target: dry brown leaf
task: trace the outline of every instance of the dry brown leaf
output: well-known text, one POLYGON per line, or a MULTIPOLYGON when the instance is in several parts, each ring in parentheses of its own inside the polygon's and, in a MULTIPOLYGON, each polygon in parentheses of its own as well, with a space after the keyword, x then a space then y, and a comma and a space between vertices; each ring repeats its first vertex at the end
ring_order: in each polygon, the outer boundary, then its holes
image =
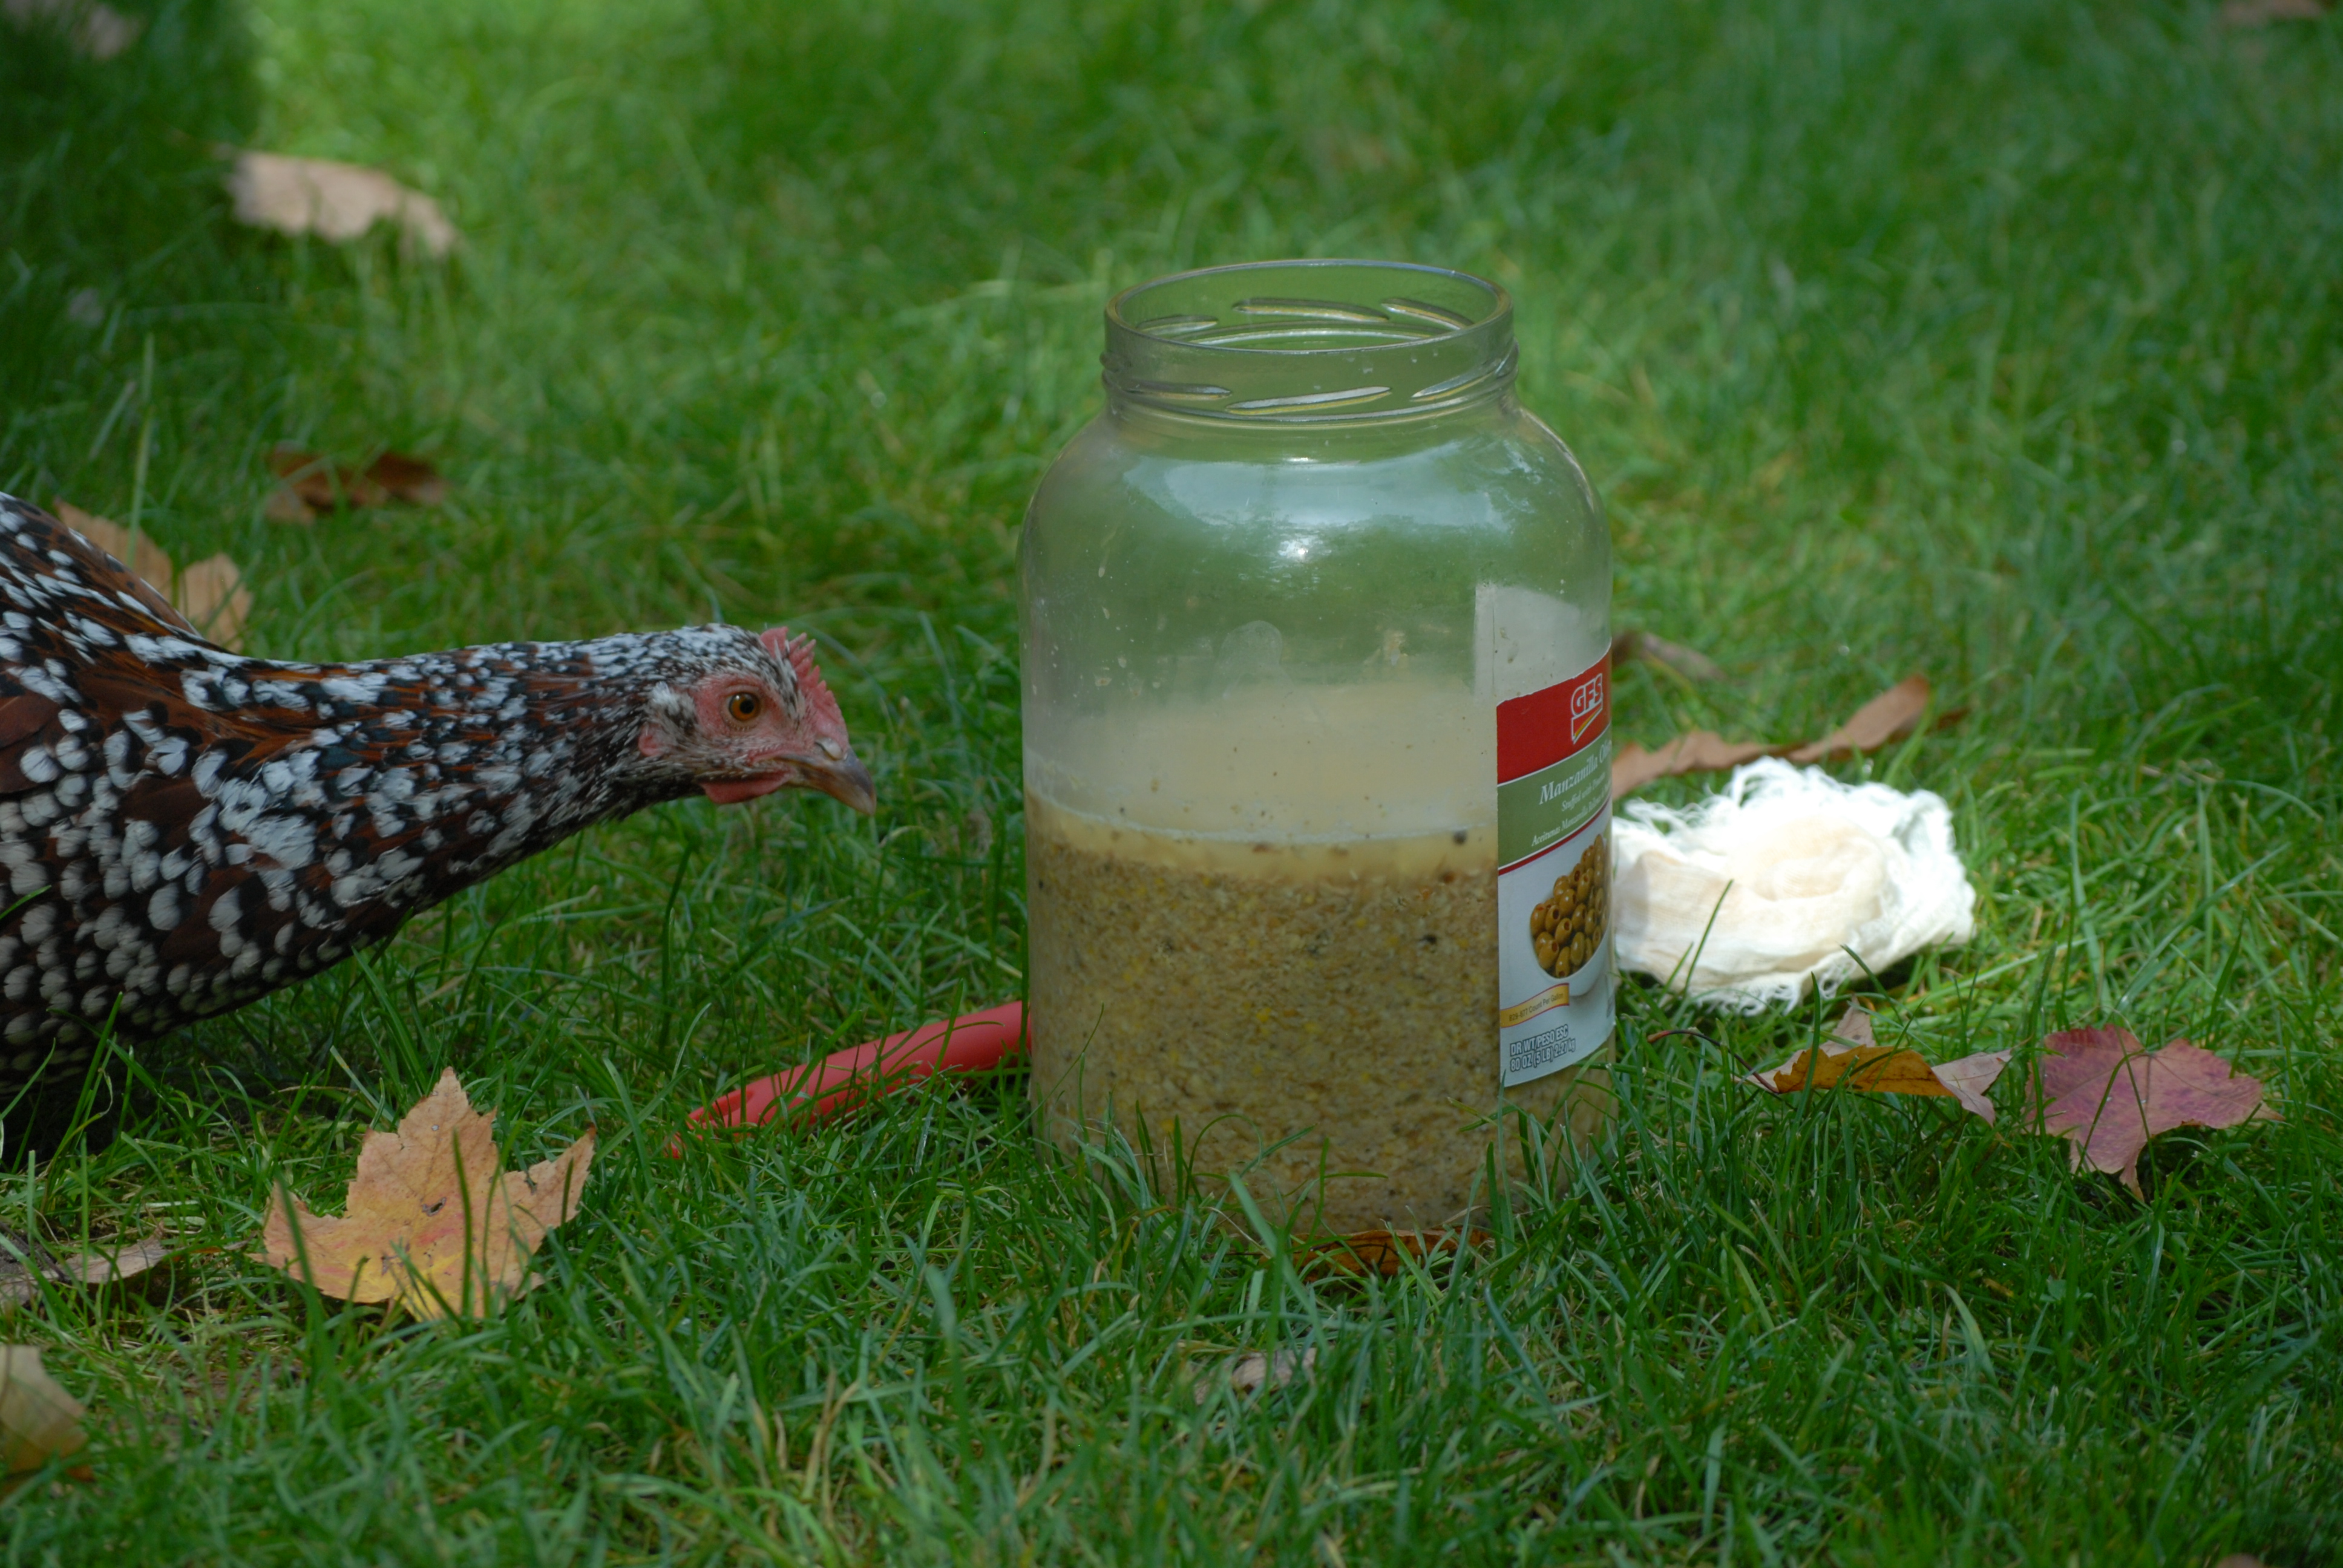
POLYGON ((158 1234, 109 1249, 92 1249, 60 1258, 38 1248, 38 1257, 19 1257, 12 1246, 0 1261, 0 1310, 28 1303, 40 1296, 40 1281, 94 1287, 120 1282, 147 1272, 169 1256, 168 1240, 158 1234))
MULTIPOLYGON (((1314 1346, 1301 1351, 1281 1350, 1272 1352, 1248 1352, 1231 1357, 1220 1370, 1231 1391, 1242 1396, 1256 1392, 1264 1387, 1285 1387, 1298 1377, 1306 1378, 1313 1372, 1318 1353, 1314 1346)), ((1213 1391, 1212 1379, 1195 1383, 1193 1396, 1198 1404, 1203 1403, 1213 1391)))
POLYGON ((491 1136, 493 1114, 476 1111, 451 1068, 433 1091, 403 1118, 396 1132, 367 1132, 341 1219, 319 1217, 279 1190, 271 1203, 263 1235, 266 1260, 331 1296, 354 1302, 397 1301, 417 1318, 484 1315, 529 1288, 529 1261, 548 1231, 577 1213, 596 1141, 592 1128, 559 1156, 522 1171, 505 1172, 491 1136))
POLYGON ((69 1456, 83 1448, 87 1441, 80 1423, 86 1410, 53 1379, 44 1367, 41 1350, 32 1346, 0 1344, 0 1460, 10 1475, 41 1468, 52 1456, 69 1456))
POLYGON ((1906 1093, 1931 1097, 1950 1097, 1951 1092, 1936 1080, 1925 1058, 1910 1049, 1884 1045, 1854 1046, 1829 1040, 1820 1047, 1799 1051, 1777 1069, 1746 1074, 1742 1081, 1778 1094, 1795 1093, 1807 1088, 1828 1089, 1842 1085, 1857 1091, 1906 1093))
MULTIPOLYGON (((1765 756, 1780 756, 1801 765, 1866 754, 1910 735, 1927 705, 1931 689, 1926 677, 1915 674, 1866 703, 1823 739, 1802 745, 1725 740, 1714 731, 1697 730, 1684 734, 1651 751, 1630 740, 1616 750, 1611 769, 1614 800, 1660 778, 1697 772, 1724 771, 1765 756)), ((1944 728, 1962 718, 1966 709, 1939 716, 1935 728, 1944 728)))
POLYGON ((1726 742, 1714 731, 1696 730, 1680 736, 1651 752, 1634 741, 1626 741, 1615 754, 1612 764, 1614 798, 1622 797, 1660 778, 1696 772, 1726 770, 1763 756, 1775 754, 1780 749, 1755 742, 1726 742))
POLYGON ((2320 0, 2227 0, 2219 13, 2223 26, 2238 29, 2261 27, 2282 20, 2318 20, 2328 15, 2328 6, 2320 0))
POLYGON ((447 490, 447 481, 431 465, 419 458, 394 451, 385 451, 367 467, 367 476, 394 497, 419 507, 436 507, 445 500, 447 490))
POLYGON ((1802 765, 1837 759, 1876 750, 1910 734, 1927 708, 1932 688, 1926 677, 1916 673, 1869 701, 1825 738, 1787 753, 1789 761, 1802 765))
MULTIPOLYGON (((1302 1260, 1305 1268, 1315 1267, 1337 1273, 1359 1274, 1374 1273, 1388 1278, 1397 1276, 1406 1260, 1421 1260, 1454 1253, 1460 1242, 1456 1231, 1441 1230, 1395 1232, 1386 1230, 1371 1230, 1354 1233, 1310 1248, 1302 1260)), ((1463 1244, 1477 1250, 1489 1244, 1493 1237, 1486 1230, 1473 1229, 1463 1234, 1463 1244)))
POLYGON ((172 585, 176 569, 168 555, 146 533, 135 533, 109 518, 94 514, 61 498, 53 500, 50 508, 56 518, 126 565, 132 572, 167 593, 172 585))
POLYGON ((2149 1138, 2186 1125, 2218 1129, 2280 1118, 2268 1105, 2260 1081, 2185 1039, 2177 1038, 2157 1050, 2147 1051, 2128 1030, 2116 1028, 2058 1031, 2046 1036, 2037 1084, 2028 1092, 2027 1115, 2030 1127, 2070 1141, 2070 1167, 2115 1174, 2135 1196, 2143 1196, 2137 1165, 2149 1138))
POLYGON ((1673 642, 1640 629, 1629 628, 1614 636, 1611 650, 1613 668, 1638 658, 1663 666, 1693 681, 1703 682, 1722 678, 1725 672, 1713 659, 1694 649, 1673 642))
POLYGON ((59 1261, 57 1274, 62 1280, 85 1285, 99 1285, 120 1282, 146 1272, 168 1259, 171 1251, 167 1238, 158 1233, 109 1251, 93 1248, 59 1261))
POLYGON ((122 562, 157 591, 191 626, 216 643, 240 651, 253 601, 235 561, 226 554, 216 554, 183 569, 176 568, 167 553, 142 532, 136 534, 110 519, 91 513, 58 498, 51 506, 58 518, 122 562))
POLYGON ((1996 1121, 1996 1111, 1987 1094, 2012 1058, 2010 1050, 1978 1052, 1949 1062, 1936 1064, 1932 1070, 1936 1079, 1964 1107, 1990 1124, 1996 1121))
POLYGON ((426 460, 396 451, 384 451, 362 469, 340 464, 292 445, 280 443, 268 453, 268 466, 285 482, 269 498, 266 514, 272 522, 306 523, 344 506, 353 508, 378 507, 394 498, 422 507, 436 507, 447 498, 446 479, 426 460))
POLYGON ((1952 1098, 1989 1123, 1995 1121, 1995 1109, 1986 1094, 2011 1057, 2007 1050, 1980 1053, 1936 1066, 1913 1050, 1877 1043, 1871 1017, 1860 1004, 1851 1004, 1828 1040, 1817 1049, 1801 1050, 1777 1068, 1745 1074, 1740 1081, 1775 1094, 1843 1087, 1853 1091, 1952 1098))
POLYGON ((240 650, 252 607, 252 594, 243 584, 240 569, 230 557, 222 552, 198 561, 182 570, 174 589, 174 600, 186 618, 214 642, 232 650, 240 650))
POLYGON ((440 259, 459 243, 460 235, 434 199, 405 186, 382 171, 347 163, 249 151, 237 152, 227 181, 238 221, 293 236, 310 235, 337 244, 361 237, 378 222, 389 221, 401 228, 403 243, 440 259))
POLYGON ((327 512, 345 506, 355 508, 382 506, 389 498, 387 488, 363 470, 335 463, 326 457, 287 443, 278 443, 267 455, 268 467, 285 482, 284 487, 315 513, 327 512))
POLYGON ((22 28, 45 25, 65 31, 75 52, 98 62, 109 60, 129 49, 142 35, 146 22, 142 18, 127 15, 96 0, 0 0, 0 12, 22 28))

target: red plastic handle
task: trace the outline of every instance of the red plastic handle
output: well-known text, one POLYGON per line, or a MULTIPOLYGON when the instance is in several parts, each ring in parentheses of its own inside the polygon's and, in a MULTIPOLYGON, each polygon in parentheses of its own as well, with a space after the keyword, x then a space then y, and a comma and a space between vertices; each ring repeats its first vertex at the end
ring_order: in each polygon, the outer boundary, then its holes
MULTIPOLYGON (((894 1092, 938 1072, 960 1075, 990 1070, 1021 1056, 1028 1044, 1022 1003, 1011 1002, 832 1052, 820 1062, 760 1079, 699 1109, 687 1118, 689 1128, 743 1131, 787 1115, 808 1121, 826 1121, 878 1096, 894 1092)), ((681 1153, 680 1141, 670 1145, 669 1153, 681 1153)))

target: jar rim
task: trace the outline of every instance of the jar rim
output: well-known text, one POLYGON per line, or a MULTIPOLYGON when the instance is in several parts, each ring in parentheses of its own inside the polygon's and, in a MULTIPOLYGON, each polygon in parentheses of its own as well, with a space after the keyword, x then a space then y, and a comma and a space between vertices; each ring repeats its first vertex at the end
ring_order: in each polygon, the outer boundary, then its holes
POLYGON ((1406 347, 1414 343, 1491 326, 1512 316, 1513 300, 1502 285, 1460 269, 1385 259, 1333 257, 1258 260, 1192 269, 1150 279, 1126 288, 1110 298, 1105 310, 1109 323, 1152 342, 1234 355, 1332 355, 1406 347), (1248 319, 1226 326, 1193 312, 1162 312, 1135 318, 1128 307, 1145 295, 1285 272, 1335 274, 1340 268, 1403 277, 1451 297, 1478 293, 1485 307, 1470 317, 1442 300, 1423 300, 1399 292, 1374 302, 1250 294, 1230 300, 1229 311, 1248 319), (1333 340, 1300 346, 1277 346, 1279 336, 1319 335, 1333 340), (1342 327, 1380 327, 1390 336, 1382 343, 1360 341, 1364 333, 1342 333, 1342 327), (1224 335, 1232 332, 1245 335, 1233 341, 1224 335))
POLYGON ((1149 280, 1115 295, 1105 307, 1104 383, 1112 407, 1222 423, 1315 424, 1411 420, 1487 403, 1510 389, 1517 362, 1510 294, 1493 282, 1457 270, 1409 262, 1337 258, 1252 261, 1187 271, 1149 280))

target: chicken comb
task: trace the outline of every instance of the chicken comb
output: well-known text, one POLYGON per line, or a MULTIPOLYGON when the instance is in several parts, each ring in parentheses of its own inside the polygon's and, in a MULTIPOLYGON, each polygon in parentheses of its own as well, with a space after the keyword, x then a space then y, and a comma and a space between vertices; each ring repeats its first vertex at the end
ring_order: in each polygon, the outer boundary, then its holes
POLYGON ((836 711, 836 700, 827 687, 815 660, 815 645, 810 634, 793 637, 786 627, 776 627, 761 634, 759 639, 775 657, 786 658, 796 677, 800 690, 809 703, 836 711))

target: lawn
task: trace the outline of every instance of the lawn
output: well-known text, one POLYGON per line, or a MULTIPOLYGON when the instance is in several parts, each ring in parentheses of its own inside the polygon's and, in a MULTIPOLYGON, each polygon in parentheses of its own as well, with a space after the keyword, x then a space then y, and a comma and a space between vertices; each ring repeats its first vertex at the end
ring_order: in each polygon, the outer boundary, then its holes
POLYGON ((1699 0, 1498 5, 1138 0, 114 0, 151 25, 109 64, 0 25, 0 490, 138 520, 181 560, 227 548, 256 582, 256 651, 324 658, 725 618, 811 628, 882 799, 874 821, 814 798, 665 808, 578 840, 421 919, 380 955, 138 1053, 111 1141, 5 1160, 0 1215, 61 1243, 167 1226, 184 1254, 150 1290, 50 1293, 0 1323, 92 1406, 92 1481, 40 1480, 0 1504, 9 1562, 1069 1563, 2202 1563, 2238 1549, 2290 1568, 2343 1557, 2343 19, 2225 29, 2209 4, 1699 0), (1051 454, 1095 410, 1099 310, 1112 289, 1179 266, 1289 254, 1393 256, 1495 276, 1520 300, 1523 397, 1574 445, 1611 511, 1620 621, 1704 649, 1730 678, 1697 688, 1638 664, 1619 683, 1622 732, 1808 736, 1916 668, 1965 719, 1845 771, 1944 795, 1981 898, 1976 940, 1883 977, 1882 1027, 1938 1060, 2101 1021, 2199 1041, 2269 1082, 2283 1124, 2160 1140, 2139 1201, 2015 1127, 2015 1072, 1997 1130, 1936 1101, 1760 1098, 1730 1076, 1812 1040, 1825 1017, 1718 1018, 1644 986, 1623 998, 1617 1139, 1576 1181, 1513 1200, 1488 1251, 1368 1284, 1306 1279, 1201 1204, 1038 1150, 1018 1080, 903 1098, 865 1119, 669 1161, 660 1150, 685 1110, 763 1070, 1019 993, 1023 953, 1013 548, 1024 502, 1051 454), (539 1289, 485 1325, 421 1325, 306 1295, 247 1257, 274 1181, 335 1207, 356 1148, 453 1063, 527 1159, 601 1129, 587 1211, 548 1245, 539 1289), (438 197, 468 237, 447 265, 256 235, 229 220, 215 143, 378 164, 438 197), (448 505, 272 525, 262 455, 279 439, 357 457, 384 444, 434 455, 454 483, 448 505), (1252 1398, 1196 1397, 1194 1369, 1275 1348, 1316 1350, 1312 1374, 1252 1398))

